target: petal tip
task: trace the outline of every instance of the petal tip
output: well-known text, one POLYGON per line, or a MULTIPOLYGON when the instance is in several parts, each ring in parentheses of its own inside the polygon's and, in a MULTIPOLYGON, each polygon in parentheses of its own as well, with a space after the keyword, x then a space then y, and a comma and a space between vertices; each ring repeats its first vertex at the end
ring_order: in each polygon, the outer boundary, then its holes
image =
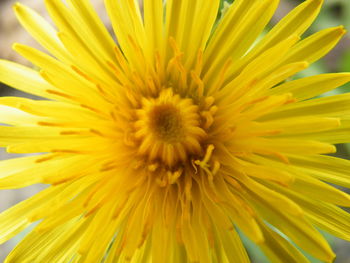
POLYGON ((347 31, 343 25, 341 25, 337 27, 334 29, 338 32, 339 32, 340 35, 344 35, 347 31))
POLYGON ((15 11, 19 11, 17 10, 20 9, 22 6, 19 2, 15 2, 12 6, 12 7, 15 11))

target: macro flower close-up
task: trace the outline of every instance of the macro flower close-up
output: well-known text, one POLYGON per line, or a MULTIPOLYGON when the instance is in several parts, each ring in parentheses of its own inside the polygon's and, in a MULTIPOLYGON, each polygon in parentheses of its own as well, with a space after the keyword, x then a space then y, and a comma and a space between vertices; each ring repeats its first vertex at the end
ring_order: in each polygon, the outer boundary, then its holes
POLYGON ((320 96, 350 82, 350 73, 327 73, 306 77, 292 78, 328 53, 339 41, 345 33, 343 26, 327 28, 305 37, 303 35, 316 18, 323 4, 323 0, 306 0, 291 11, 270 30, 265 30, 279 4, 279 0, 234 0, 219 16, 222 0, 104 0, 114 33, 110 33, 99 18, 89 0, 44 0, 44 4, 54 24, 48 22, 32 9, 18 2, 13 7, 19 22, 42 47, 45 52, 23 44, 14 44, 13 49, 35 66, 25 66, 4 59, 0 60, 0 82, 19 90, 40 97, 36 99, 13 96, 0 96, 0 145, 10 154, 24 154, 24 156, 0 161, 0 189, 15 189, 37 184, 49 185, 46 189, 0 213, 0 242, 4 243, 29 227, 35 226, 17 245, 7 257, 5 263, 99 263, 129 262, 136 263, 242 263, 251 261, 240 236, 245 236, 259 247, 271 262, 310 262, 305 253, 323 262, 333 262, 336 255, 320 231, 350 241, 350 215, 342 208, 350 206, 350 196, 340 189, 350 188, 350 161, 335 156, 336 145, 350 142, 350 93, 320 96))

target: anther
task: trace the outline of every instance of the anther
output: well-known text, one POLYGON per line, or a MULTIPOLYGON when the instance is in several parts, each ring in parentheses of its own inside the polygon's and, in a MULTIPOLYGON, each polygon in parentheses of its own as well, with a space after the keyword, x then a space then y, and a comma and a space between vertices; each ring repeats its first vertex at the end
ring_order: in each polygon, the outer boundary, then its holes
POLYGON ((178 170, 174 172, 167 171, 169 172, 167 172, 169 184, 174 184, 177 180, 182 174, 183 170, 181 169, 178 170))

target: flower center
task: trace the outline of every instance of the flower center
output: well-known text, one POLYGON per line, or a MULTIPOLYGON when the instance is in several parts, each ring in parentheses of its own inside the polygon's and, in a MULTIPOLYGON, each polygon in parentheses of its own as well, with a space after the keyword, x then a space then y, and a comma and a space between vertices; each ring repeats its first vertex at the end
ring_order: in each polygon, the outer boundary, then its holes
POLYGON ((177 108, 172 105, 168 104, 162 104, 164 105, 155 106, 152 110, 149 115, 150 121, 150 127, 159 139, 169 143, 174 143, 182 140, 184 135, 183 123, 180 112, 177 108))
POLYGON ((168 168, 172 168, 181 162, 186 162, 194 155, 198 155, 203 154, 202 143, 207 135, 205 131, 201 126, 201 120, 198 110, 198 106, 193 103, 192 99, 186 98, 181 98, 178 94, 174 94, 171 88, 161 92, 157 98, 143 98, 141 108, 136 110, 137 119, 134 124, 135 130, 135 137, 138 141, 138 154, 145 157, 148 162, 159 162, 163 164, 168 168))

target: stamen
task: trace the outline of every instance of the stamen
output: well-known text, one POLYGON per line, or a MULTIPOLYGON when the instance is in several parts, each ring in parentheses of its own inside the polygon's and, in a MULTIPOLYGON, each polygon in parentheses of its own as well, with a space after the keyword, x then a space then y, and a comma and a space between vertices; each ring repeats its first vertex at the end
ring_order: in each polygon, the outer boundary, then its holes
POLYGON ((180 74, 180 86, 182 87, 182 91, 187 88, 187 72, 186 70, 179 59, 179 57, 177 57, 177 59, 175 61, 175 65, 178 70, 180 74))
POLYGON ((173 37, 169 37, 169 42, 170 46, 172 49, 175 55, 176 56, 181 55, 182 57, 183 53, 180 50, 177 44, 175 39, 173 37))
POLYGON ((103 137, 105 137, 105 135, 100 131, 96 129, 89 129, 90 132, 96 135, 103 137))
POLYGON ((118 46, 115 46, 114 51, 115 55, 120 67, 121 67, 122 71, 125 75, 130 75, 130 69, 128 63, 125 58, 120 49, 118 46))
POLYGON ((62 131, 61 130, 60 135, 80 135, 83 133, 80 131, 62 131))
POLYGON ((158 93, 158 89, 155 84, 153 79, 152 78, 148 78, 147 81, 147 86, 151 94, 154 96, 158 93))
POLYGON ((44 91, 48 92, 47 93, 56 95, 62 97, 72 100, 76 100, 75 99, 73 96, 66 94, 65 93, 53 90, 48 89, 44 91))
POLYGON ((220 163, 219 161, 214 161, 214 163, 211 173, 212 171, 213 176, 214 174, 215 176, 220 169, 221 164, 220 163))
POLYGON ((205 101, 205 106, 203 107, 208 108, 212 105, 213 105, 214 101, 215 103, 215 98, 211 96, 207 97, 206 97, 204 101, 205 101))
POLYGON ((228 70, 232 63, 232 60, 230 59, 228 59, 225 63, 221 70, 219 74, 219 76, 215 83, 212 85, 210 85, 209 90, 208 88, 207 94, 212 94, 221 89, 226 78, 226 75, 228 70))
POLYGON ((156 178, 156 182, 160 187, 164 187, 167 186, 168 182, 168 178, 162 174, 160 176, 156 178))
POLYGON ((77 67, 75 65, 71 65, 71 68, 79 75, 85 79, 91 82, 94 82, 95 83, 91 77, 90 77, 82 71, 77 67))
POLYGON ((138 97, 137 98, 137 93, 131 90, 127 87, 126 86, 127 90, 125 93, 126 96, 129 102, 131 103, 132 107, 137 108, 140 106, 140 101, 138 97))
POLYGON ((103 115, 105 114, 101 111, 91 106, 84 104, 80 104, 81 107, 88 109, 94 112, 99 114, 103 114, 103 115))
POLYGON ((148 167, 147 167, 149 171, 153 172, 157 170, 156 169, 160 166, 159 165, 158 163, 153 163, 155 164, 148 165, 148 167))
POLYGON ((133 132, 130 130, 128 130, 124 132, 124 141, 125 145, 130 146, 132 147, 136 145, 135 142, 135 140, 133 132))
MULTIPOLYGON (((158 78, 161 83, 164 83, 164 77, 165 79, 164 73, 164 69, 160 53, 158 50, 155 54, 155 68, 156 72, 155 72, 158 77, 158 78)), ((158 86, 160 86, 160 83, 158 83, 158 86)))
POLYGON ((195 90, 197 91, 197 95, 200 97, 202 97, 204 93, 204 84, 203 82, 195 71, 191 71, 190 73, 194 84, 198 86, 197 87, 196 89, 192 86, 191 85, 191 90, 195 90))
POLYGON ((199 50, 197 56, 197 58, 194 71, 198 77, 199 75, 200 77, 202 69, 203 65, 203 51, 201 50, 199 50))
POLYGON ((207 129, 213 124, 214 120, 213 116, 212 115, 209 111, 203 111, 202 113, 201 111, 201 116, 205 119, 203 127, 205 128, 203 129, 207 129))
POLYGON ((144 83, 142 78, 135 72, 133 72, 133 74, 131 76, 134 88, 138 88, 138 90, 143 90, 145 86, 145 83, 144 83))
POLYGON ((167 171, 168 179, 169 184, 174 184, 181 175, 182 175, 183 171, 184 170, 180 169, 174 172, 167 171))
POLYGON ((118 67, 113 63, 109 61, 107 61, 107 65, 112 69, 115 75, 115 76, 121 85, 125 85, 126 83, 131 84, 129 80, 126 76, 126 74, 123 70, 118 67))
POLYGON ((85 152, 76 150, 64 149, 52 149, 51 152, 54 153, 63 153, 78 154, 82 154, 85 152))
POLYGON ((40 159, 35 160, 36 163, 41 163, 46 161, 51 160, 61 155, 59 154, 51 154, 51 155, 39 158, 40 159))
POLYGON ((207 148, 207 150, 204 158, 202 162, 203 163, 207 163, 210 159, 215 148, 214 145, 210 144, 207 148))
POLYGON ((58 123, 53 123, 40 121, 36 123, 38 124, 36 125, 42 126, 57 127, 65 127, 69 125, 66 125, 58 123))

